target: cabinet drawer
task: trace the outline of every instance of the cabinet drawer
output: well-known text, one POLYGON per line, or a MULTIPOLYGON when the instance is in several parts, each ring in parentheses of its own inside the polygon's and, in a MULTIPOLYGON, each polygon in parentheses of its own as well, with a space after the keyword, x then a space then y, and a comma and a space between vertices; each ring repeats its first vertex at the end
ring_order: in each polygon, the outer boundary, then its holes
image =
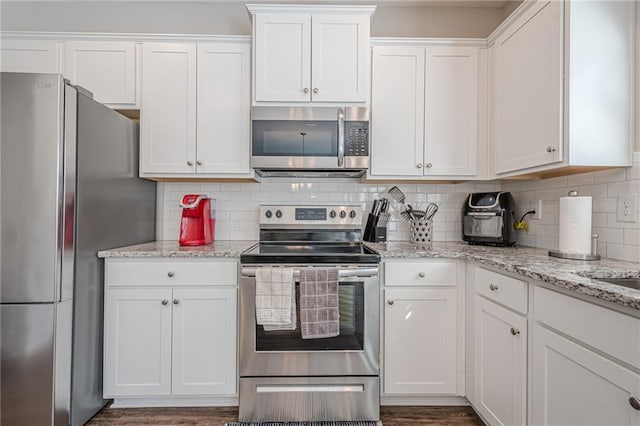
POLYGON ((543 288, 535 286, 534 291, 534 314, 536 321, 546 324, 611 356, 619 359, 635 367, 640 369, 640 319, 543 288))
POLYGON ((478 267, 475 270, 475 289, 477 293, 508 307, 524 314, 527 314, 527 283, 501 274, 478 267))
POLYGON ((385 263, 385 285, 390 286, 422 286, 426 285, 449 286, 455 286, 457 282, 457 263, 454 261, 425 261, 421 262, 393 262, 385 263))
POLYGON ((221 262, 213 261, 188 261, 158 259, 154 260, 134 261, 108 260, 105 267, 105 278, 107 286, 165 285, 237 285, 237 263, 226 261, 221 262))

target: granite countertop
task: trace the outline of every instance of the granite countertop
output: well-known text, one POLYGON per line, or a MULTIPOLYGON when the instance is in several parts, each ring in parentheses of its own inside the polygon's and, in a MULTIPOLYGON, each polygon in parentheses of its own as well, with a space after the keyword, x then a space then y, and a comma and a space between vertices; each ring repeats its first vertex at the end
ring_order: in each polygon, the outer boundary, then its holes
POLYGON ((406 258, 441 258, 469 260, 481 264, 495 267, 501 270, 568 289, 586 295, 609 301, 624 306, 640 310, 640 290, 633 289, 600 281, 596 278, 640 278, 640 263, 634 263, 605 259, 598 261, 577 261, 548 257, 548 250, 516 247, 501 248, 497 247, 470 245, 460 242, 436 242, 429 248, 407 242, 390 242, 385 244, 373 243, 365 243, 370 247, 379 252, 383 259, 406 258))
MULTIPOLYGON (((506 248, 471 245, 461 242, 435 242, 430 248, 407 242, 389 242, 384 244, 376 243, 364 243, 381 254, 382 259, 411 258, 440 258, 468 260, 536 280, 628 307, 640 310, 640 290, 633 289, 600 281, 596 278, 640 278, 640 263, 634 263, 605 259, 598 261, 576 261, 549 257, 547 250, 517 247, 506 248)), ((178 258, 239 258, 241 253, 258 242, 246 240, 244 241, 216 241, 210 245, 189 247, 179 245, 177 241, 157 241, 97 252, 100 258, 151 258, 155 257, 178 258)))
POLYGON ((150 258, 155 257, 178 258, 239 258, 241 253, 257 243, 257 241, 244 240, 234 241, 215 241, 211 244, 202 246, 180 246, 178 242, 174 240, 172 241, 156 241, 135 245, 100 251, 98 253, 98 257, 103 258, 150 258))

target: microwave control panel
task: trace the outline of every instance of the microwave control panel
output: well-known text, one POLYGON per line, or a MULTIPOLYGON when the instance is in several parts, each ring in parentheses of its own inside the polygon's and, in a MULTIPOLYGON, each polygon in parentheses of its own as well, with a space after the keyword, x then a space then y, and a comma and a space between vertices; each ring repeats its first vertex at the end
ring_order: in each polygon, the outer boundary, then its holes
POLYGON ((345 124, 345 156, 369 156, 369 122, 365 121, 347 121, 345 124))

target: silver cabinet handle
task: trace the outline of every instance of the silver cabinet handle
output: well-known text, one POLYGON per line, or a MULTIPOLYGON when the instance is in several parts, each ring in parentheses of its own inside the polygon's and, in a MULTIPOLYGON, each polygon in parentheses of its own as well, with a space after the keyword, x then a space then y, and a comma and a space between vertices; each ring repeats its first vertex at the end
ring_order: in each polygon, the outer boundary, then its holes
POLYGON ((309 88, 305 88, 307 87, 303 88, 303 93, 307 94, 308 92, 309 94, 309 88))
POLYGON ((556 148, 555 148, 551 146, 547 146, 546 151, 546 152, 551 153, 556 151, 556 148))
POLYGON ((178 305, 180 301, 178 300, 180 299, 174 299, 173 302, 174 305, 178 305))
POLYGON ((423 272, 419 272, 418 276, 421 278, 423 278, 427 275, 423 272))
POLYGON ((187 161, 187 165, 192 166, 194 164, 193 161, 187 161))
POLYGON ((198 165, 203 165, 203 161, 199 160, 195 163, 198 165))
POLYGON ((166 305, 168 304, 168 300, 166 299, 164 299, 161 301, 162 305, 166 305))
POLYGON ((170 277, 171 278, 175 276, 175 273, 173 271, 169 271, 167 274, 169 278, 170 277))
POLYGON ((636 410, 639 410, 640 412, 640 400, 634 397, 630 397, 629 400, 630 405, 636 410))
POLYGON ((319 93, 319 89, 318 88, 314 88, 313 91, 314 95, 315 94, 319 93))
POLYGON ((387 301, 388 305, 392 305, 394 304, 394 300, 390 299, 387 301))
POLYGON ((512 327, 510 330, 511 334, 515 336, 520 334, 520 330, 512 327))
POLYGON ((432 163, 427 163, 426 166, 426 168, 432 168, 432 163))
POLYGON ((490 284, 489 289, 492 291, 496 291, 498 290, 498 286, 494 284, 490 284))
POLYGON ((416 166, 418 168, 422 168, 423 166, 423 164, 421 163, 417 163, 416 166))

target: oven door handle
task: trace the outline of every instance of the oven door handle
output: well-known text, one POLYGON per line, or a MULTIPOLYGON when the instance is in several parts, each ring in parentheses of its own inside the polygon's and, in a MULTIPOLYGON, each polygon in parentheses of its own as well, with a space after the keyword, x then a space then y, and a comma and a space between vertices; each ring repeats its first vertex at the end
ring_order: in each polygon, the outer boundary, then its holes
MULTIPOLYGON (((339 278, 356 277, 361 277, 365 278, 378 276, 379 272, 379 268, 362 268, 360 269, 349 269, 339 270, 338 274, 339 278)), ((256 273, 256 268, 241 268, 241 275, 244 277, 255 277, 256 273)), ((299 271, 294 271, 294 280, 299 280, 299 271)))

